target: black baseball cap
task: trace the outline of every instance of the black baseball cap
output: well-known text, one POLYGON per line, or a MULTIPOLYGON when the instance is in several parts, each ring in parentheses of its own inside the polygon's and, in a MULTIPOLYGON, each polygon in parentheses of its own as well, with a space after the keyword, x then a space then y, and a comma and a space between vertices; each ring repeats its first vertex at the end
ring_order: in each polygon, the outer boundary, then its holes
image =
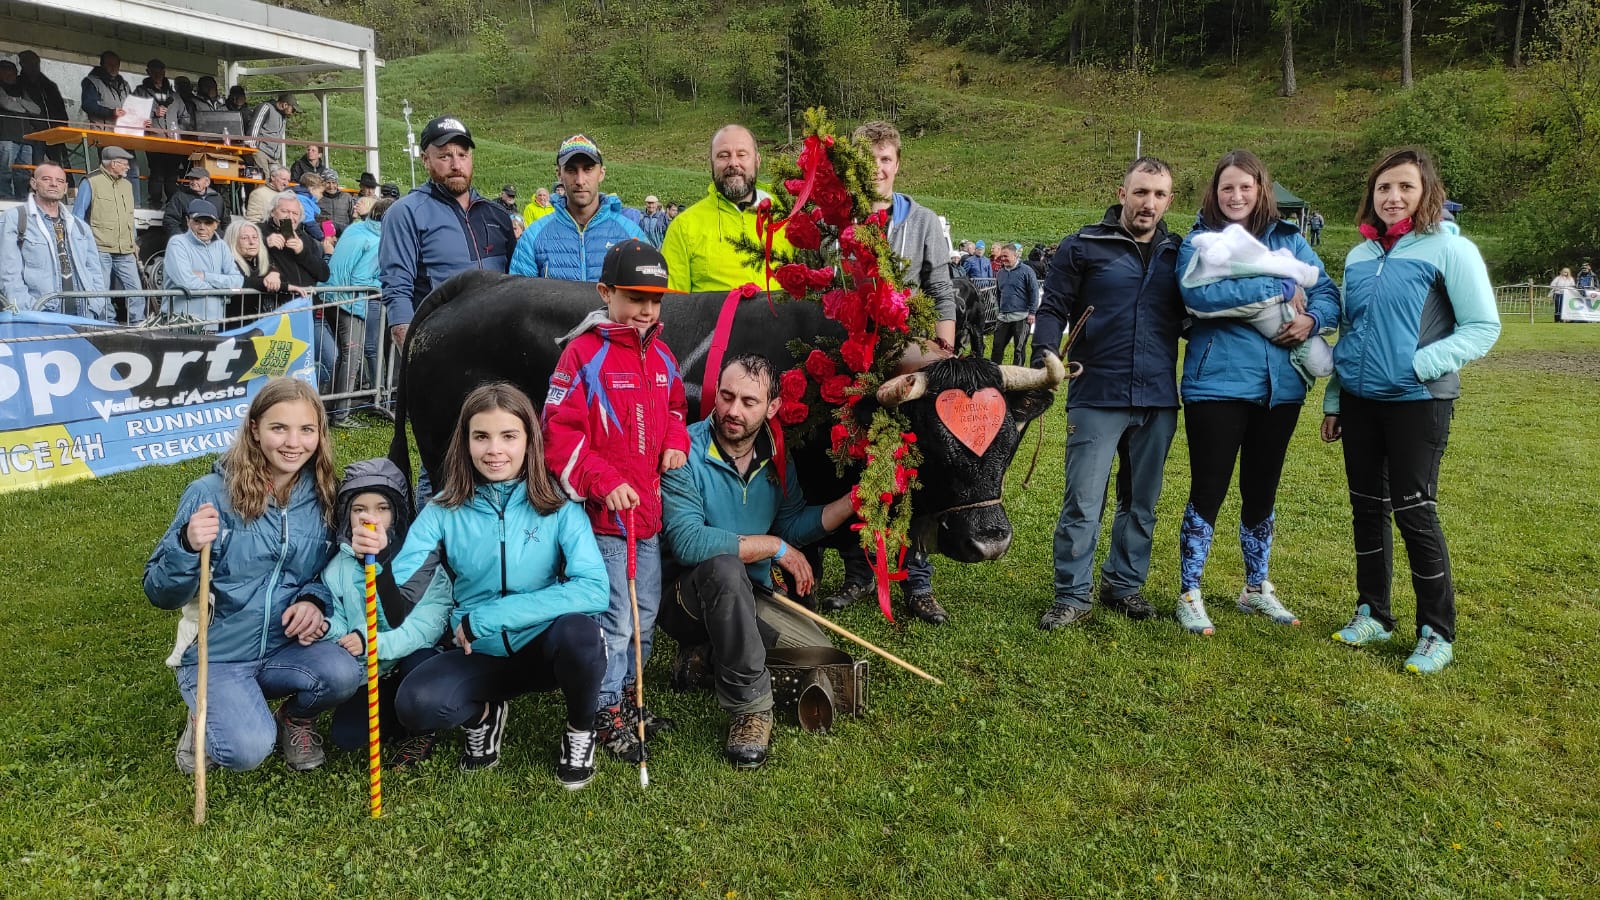
POLYGON ((186 215, 190 218, 208 218, 216 221, 219 216, 216 206, 206 199, 195 199, 189 203, 186 215))
POLYGON ((475 144, 467 127, 457 117, 445 115, 435 118, 425 126, 420 139, 420 145, 424 147, 437 147, 452 142, 459 141, 469 148, 475 148, 475 144))
POLYGON ((599 282, 609 287, 653 293, 684 293, 669 288, 667 264, 660 251, 646 242, 636 239, 630 239, 609 247, 604 259, 599 282))
POLYGON ((517 188, 512 184, 504 184, 501 191, 513 198, 517 196, 517 188))
POLYGON ((359 182, 359 186, 363 188, 374 189, 378 188, 379 184, 373 174, 369 172, 364 172, 360 175, 359 182))

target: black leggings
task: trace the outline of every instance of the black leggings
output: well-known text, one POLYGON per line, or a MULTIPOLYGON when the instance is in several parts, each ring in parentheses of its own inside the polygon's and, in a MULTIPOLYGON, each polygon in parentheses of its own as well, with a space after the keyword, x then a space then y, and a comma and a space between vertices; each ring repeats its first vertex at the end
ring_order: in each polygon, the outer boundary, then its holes
POLYGON ((604 639, 600 624, 588 615, 570 613, 560 616, 526 646, 509 656, 494 656, 479 652, 468 655, 458 648, 434 656, 404 678, 396 695, 395 706, 401 726, 416 734, 478 722, 487 703, 508 700, 526 693, 560 690, 565 698, 568 725, 579 730, 593 729, 601 680, 605 669, 604 639))
POLYGON ((1184 406, 1191 481, 1189 504, 1206 523, 1213 526, 1232 479, 1235 460, 1239 461, 1240 522, 1247 527, 1262 523, 1272 514, 1287 449, 1301 411, 1301 404, 1285 404, 1269 408, 1249 401, 1197 401, 1184 406))
POLYGON ((1392 517, 1405 543, 1418 605, 1417 625, 1428 625, 1446 641, 1454 642, 1455 609, 1452 573, 1445 538, 1436 511, 1438 475, 1453 415, 1453 399, 1391 402, 1365 400, 1342 392, 1340 423, 1352 514, 1359 603, 1367 605, 1371 616, 1391 630, 1395 624, 1390 598, 1393 563, 1392 517))
MULTIPOLYGON (((440 652, 437 648, 429 647, 415 652, 400 660, 392 670, 380 677, 378 684, 379 698, 380 733, 385 741, 411 736, 400 725, 394 710, 394 700, 400 685, 409 674, 440 652)), ((366 747, 368 738, 367 699, 367 686, 365 680, 355 694, 335 708, 331 719, 330 736, 335 746, 346 751, 356 751, 366 747)))

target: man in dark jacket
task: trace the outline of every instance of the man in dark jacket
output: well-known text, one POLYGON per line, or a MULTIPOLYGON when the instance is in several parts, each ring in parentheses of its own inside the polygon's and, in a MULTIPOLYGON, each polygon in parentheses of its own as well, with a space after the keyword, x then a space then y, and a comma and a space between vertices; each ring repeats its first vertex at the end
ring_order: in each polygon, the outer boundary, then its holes
POLYGON ((1069 430, 1064 503, 1054 534, 1054 603, 1038 625, 1046 631, 1080 623, 1090 616, 1093 565, 1112 460, 1118 459, 1117 504, 1109 552, 1101 570, 1100 603, 1135 619, 1151 618, 1155 610, 1141 594, 1147 574, 1163 469, 1175 431, 1179 404, 1175 373, 1184 311, 1175 270, 1180 237, 1166 230, 1163 218, 1172 200, 1172 175, 1167 163, 1143 156, 1130 165, 1118 190, 1120 204, 1110 207, 1102 221, 1064 239, 1049 268, 1035 330, 1033 357, 1036 365, 1047 350, 1058 347, 1066 326, 1083 329, 1072 357, 1085 368, 1068 390, 1067 407, 1069 430), (1096 310, 1086 323, 1081 320, 1088 305, 1096 310))
POLYGON ((217 234, 225 233, 231 219, 227 207, 218 191, 211 187, 211 180, 207 171, 197 166, 188 170, 178 188, 163 209, 163 226, 169 236, 173 237, 188 232, 187 212, 192 201, 202 199, 209 201, 220 213, 217 234))
POLYGON ((1024 365, 1030 326, 1034 323, 1038 306, 1038 281, 1032 267, 1018 262, 1018 251, 1008 244, 999 249, 997 258, 1002 265, 997 272, 998 292, 998 320, 991 352, 991 361, 1001 365, 1007 344, 1013 345, 1013 364, 1024 365))
MULTIPOLYGON (((147 64, 147 76, 134 92, 135 96, 151 99, 153 104, 148 127, 150 136, 165 138, 177 137, 181 129, 189 127, 187 109, 182 103, 172 81, 168 79, 164 62, 159 59, 150 59, 147 64)), ((187 169, 187 156, 180 154, 156 153, 147 153, 149 168, 147 191, 150 209, 163 209, 167 201, 178 193, 179 174, 187 169)))
POLYGON ((335 225, 336 233, 341 234, 354 221, 354 197, 340 188, 338 172, 332 169, 325 169, 323 173, 323 184, 321 193, 317 200, 320 212, 335 225))
POLYGON ((266 236, 266 243, 272 268, 281 274, 282 282, 285 290, 309 289, 328 279, 329 270, 322 246, 322 235, 305 222, 303 206, 297 197, 286 191, 275 201, 268 219, 263 225, 266 236))
MULTIPOLYGON (((58 85, 42 73, 40 56, 32 50, 25 50, 18 54, 17 63, 21 70, 20 81, 29 97, 44 109, 44 119, 37 125, 41 129, 68 124, 68 115, 64 100, 58 85)), ((65 167, 67 160, 67 149, 65 144, 47 145, 41 142, 32 142, 32 158, 36 164, 46 158, 65 167)))

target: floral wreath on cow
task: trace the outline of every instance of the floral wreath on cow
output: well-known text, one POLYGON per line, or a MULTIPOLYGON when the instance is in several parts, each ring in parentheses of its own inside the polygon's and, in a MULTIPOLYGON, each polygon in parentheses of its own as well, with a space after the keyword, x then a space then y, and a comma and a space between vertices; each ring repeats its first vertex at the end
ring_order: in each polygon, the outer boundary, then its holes
MULTIPOLYGON (((829 452, 841 477, 849 465, 863 465, 851 498, 863 547, 874 567, 880 609, 891 622, 888 582, 904 579, 903 565, 912 519, 911 499, 922 457, 908 417, 892 405, 878 406, 865 424, 856 416, 856 404, 891 381, 909 345, 934 338, 932 301, 904 285, 906 263, 891 252, 886 236, 889 211, 873 211, 875 164, 868 148, 836 135, 825 110, 816 107, 805 112, 806 135, 798 157, 778 161, 772 196, 758 204, 757 240, 742 237, 735 246, 764 266, 769 288, 774 281, 793 300, 820 302, 825 316, 844 328, 846 339, 819 338, 814 345, 796 340, 789 347, 801 364, 781 373, 779 423, 803 442, 828 424, 829 452), (793 252, 774 251, 774 237, 782 233, 793 252)), ((746 297, 758 292, 755 285, 745 286, 746 297)))

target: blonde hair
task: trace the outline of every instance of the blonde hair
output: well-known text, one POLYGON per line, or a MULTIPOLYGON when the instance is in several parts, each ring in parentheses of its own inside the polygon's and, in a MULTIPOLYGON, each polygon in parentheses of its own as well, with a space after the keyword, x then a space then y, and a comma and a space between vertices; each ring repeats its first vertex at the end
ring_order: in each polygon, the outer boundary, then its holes
POLYGON ((261 244, 258 248, 255 264, 255 275, 263 277, 270 272, 270 261, 264 245, 265 238, 258 224, 239 218, 234 218, 224 233, 224 239, 240 271, 247 276, 252 274, 250 264, 243 256, 239 249, 238 240, 245 229, 254 229, 261 244))
POLYGON ((265 513, 268 499, 273 495, 273 475, 254 430, 266 413, 278 404, 298 401, 305 403, 313 410, 319 437, 317 449, 309 463, 315 478, 315 487, 325 522, 331 522, 337 485, 325 409, 314 388, 305 381, 288 377, 274 377, 267 382, 253 399, 235 441, 220 459, 230 503, 237 514, 247 521, 252 521, 265 513))

